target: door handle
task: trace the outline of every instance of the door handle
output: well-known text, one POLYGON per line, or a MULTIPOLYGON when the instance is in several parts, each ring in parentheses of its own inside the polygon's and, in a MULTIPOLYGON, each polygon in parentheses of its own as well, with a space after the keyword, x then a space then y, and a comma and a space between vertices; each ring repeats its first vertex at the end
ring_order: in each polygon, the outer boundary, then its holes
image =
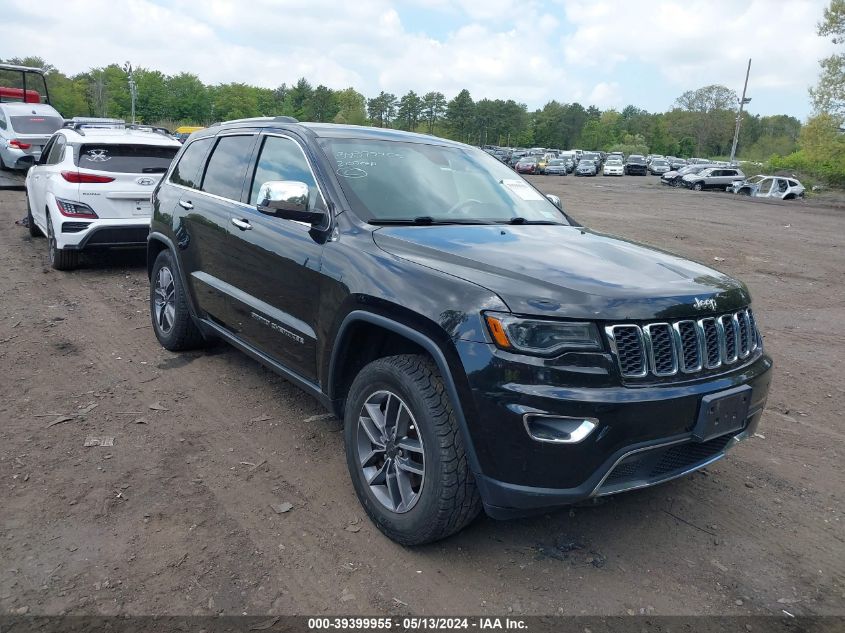
POLYGON ((231 221, 232 224, 241 230, 250 230, 253 228, 249 222, 245 220, 234 218, 232 218, 231 221))
POLYGON ((185 201, 181 200, 177 203, 184 209, 187 210, 191 210, 194 208, 192 203, 189 201, 185 201))

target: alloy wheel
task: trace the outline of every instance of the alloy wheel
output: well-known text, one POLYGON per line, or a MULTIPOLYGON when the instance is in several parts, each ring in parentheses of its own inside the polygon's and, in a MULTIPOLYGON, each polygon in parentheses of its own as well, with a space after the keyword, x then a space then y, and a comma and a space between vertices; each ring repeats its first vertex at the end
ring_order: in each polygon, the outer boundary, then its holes
POLYGON ((173 275, 168 266, 162 266, 158 271, 155 281, 154 290, 154 313, 156 324, 160 331, 164 334, 168 334, 173 327, 175 320, 175 287, 173 275))
POLYGON ((404 401, 394 393, 381 389, 369 396, 362 407, 359 415, 356 436, 358 462, 371 493, 388 510, 400 514, 410 511, 420 498, 425 478, 425 464, 422 438, 412 413, 404 401))

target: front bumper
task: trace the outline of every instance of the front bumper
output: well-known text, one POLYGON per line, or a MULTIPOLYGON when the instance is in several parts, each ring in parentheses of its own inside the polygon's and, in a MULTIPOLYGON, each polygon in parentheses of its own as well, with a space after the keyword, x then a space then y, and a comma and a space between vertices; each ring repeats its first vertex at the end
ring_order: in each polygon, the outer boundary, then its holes
POLYGON ((678 383, 658 383, 633 387, 620 386, 613 359, 607 354, 565 354, 558 359, 528 359, 511 355, 484 343, 457 341, 457 349, 467 371, 474 410, 467 416, 470 434, 482 472, 475 475, 487 513, 496 518, 509 518, 608 494, 654 485, 683 475, 722 458, 728 449, 754 433, 765 405, 771 378, 772 360, 763 354, 753 361, 726 374, 678 383), (750 406, 743 428, 701 443, 692 437, 703 396, 745 385, 751 386, 750 406), (529 436, 524 423, 525 414, 542 414, 598 419, 598 427, 580 443, 562 444, 539 442, 529 436))

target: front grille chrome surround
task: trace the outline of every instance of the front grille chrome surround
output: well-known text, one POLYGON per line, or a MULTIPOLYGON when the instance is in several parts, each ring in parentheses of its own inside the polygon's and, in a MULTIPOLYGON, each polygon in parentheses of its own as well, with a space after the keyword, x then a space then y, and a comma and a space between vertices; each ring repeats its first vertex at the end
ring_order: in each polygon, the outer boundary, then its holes
POLYGON ((763 344, 752 312, 749 308, 734 312, 692 320, 687 319, 671 322, 656 322, 639 325, 631 323, 609 325, 604 328, 623 378, 670 377, 680 374, 692 375, 721 369, 726 370, 748 359, 763 344))

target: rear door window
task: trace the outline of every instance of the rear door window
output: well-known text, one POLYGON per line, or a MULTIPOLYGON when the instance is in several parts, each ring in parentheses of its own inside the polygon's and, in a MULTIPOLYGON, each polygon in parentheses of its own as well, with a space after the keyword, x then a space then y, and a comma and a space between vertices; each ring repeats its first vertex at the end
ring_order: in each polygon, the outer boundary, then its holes
POLYGON ((10 116, 11 127, 14 131, 20 134, 37 134, 48 135, 53 133, 63 126, 64 121, 61 117, 38 115, 30 115, 26 116, 10 116))
POLYGON ((203 138, 190 143, 186 148, 179 161, 170 176, 171 183, 195 189, 199 189, 201 168, 213 138, 203 138))
POLYGON ((81 144, 79 151, 75 157, 75 164, 81 168, 101 171, 122 173, 159 174, 166 172, 179 147, 132 144, 81 144))
POLYGON ((59 163, 63 159, 66 146, 66 139, 62 134, 58 134, 50 150, 45 164, 53 165, 59 163))
POLYGON ((220 137, 209 159, 202 182, 201 191, 232 200, 240 201, 247 169, 250 163, 252 149, 255 139, 255 135, 233 135, 220 137))

